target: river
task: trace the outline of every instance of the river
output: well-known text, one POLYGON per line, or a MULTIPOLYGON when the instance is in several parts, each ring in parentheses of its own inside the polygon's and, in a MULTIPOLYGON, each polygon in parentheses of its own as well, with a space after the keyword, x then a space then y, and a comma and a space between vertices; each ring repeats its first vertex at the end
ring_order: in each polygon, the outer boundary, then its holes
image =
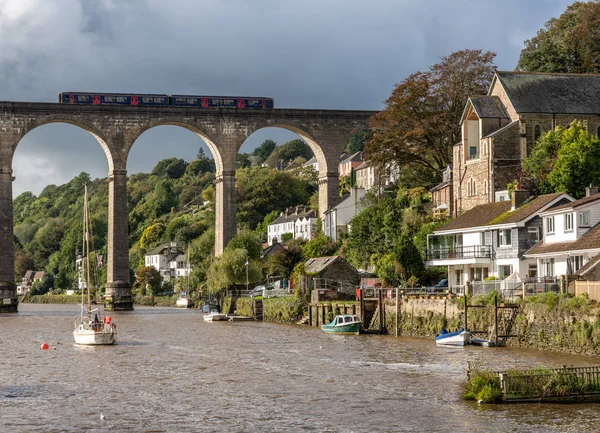
POLYGON ((433 341, 370 335, 352 336, 332 336, 310 327, 251 322, 203 322, 200 311, 169 308, 138 307, 132 312, 113 313, 113 319, 119 328, 118 345, 105 347, 79 347, 72 342, 72 327, 80 306, 20 304, 18 314, 0 316, 0 432, 471 432, 598 432, 599 404, 541 404, 482 406, 461 401, 460 394, 468 360, 499 368, 538 365, 593 365, 596 359, 529 350, 471 347, 463 349, 437 348, 433 341), (50 344, 50 350, 40 350, 42 342, 50 344))

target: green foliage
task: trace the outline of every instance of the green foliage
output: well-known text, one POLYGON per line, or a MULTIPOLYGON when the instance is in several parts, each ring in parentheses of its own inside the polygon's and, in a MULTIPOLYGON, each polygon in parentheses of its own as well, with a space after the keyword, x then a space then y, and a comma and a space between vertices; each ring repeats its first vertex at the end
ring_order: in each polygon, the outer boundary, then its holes
POLYGON ((303 249, 301 243, 295 241, 287 244, 285 248, 268 256, 266 263, 266 268, 268 275, 277 275, 282 277, 285 279, 289 279, 297 264, 303 260, 303 249))
POLYGON ((246 268, 247 253, 245 249, 226 249, 221 257, 214 259, 207 272, 207 284, 209 292, 214 294, 231 287, 236 284, 245 284, 246 280, 246 269, 248 269, 248 283, 254 283, 259 282, 262 278, 262 274, 260 266, 258 262, 254 260, 249 260, 248 268, 246 268))
POLYGON ((286 243, 292 240, 293 240, 294 236, 293 233, 283 233, 281 237, 281 242, 286 243))
POLYGON ((161 288, 162 280, 159 271, 155 267, 151 266, 146 267, 141 265, 136 272, 136 283, 138 287, 138 292, 141 294, 156 294, 160 292, 161 288))
POLYGON ((578 198, 585 196, 585 189, 590 183, 597 184, 600 180, 600 175, 595 168, 600 162, 600 140, 597 136, 589 134, 578 121, 573 121, 568 129, 558 127, 541 137, 535 145, 529 157, 525 159, 523 164, 524 175, 518 182, 520 187, 529 189, 535 192, 539 191, 543 193, 567 192, 578 198))
POLYGON ((148 249, 157 246, 162 238, 165 228, 164 224, 160 223, 156 223, 147 227, 144 231, 139 241, 139 244, 142 249, 148 249))
POLYGON ((178 159, 173 157, 160 161, 154 168, 151 174, 157 176, 164 177, 170 179, 178 179, 182 177, 186 171, 187 163, 182 159, 178 159))
POLYGON ((349 141, 346 147, 346 150, 350 156, 355 153, 363 150, 365 140, 370 137, 370 131, 361 131, 352 136, 349 141))
POLYGON ((302 179, 287 171, 281 171, 260 167, 237 170, 236 175, 236 196, 238 224, 243 228, 254 229, 264 219, 266 215, 274 211, 280 212, 289 207, 306 203, 316 189, 309 181, 302 179))
POLYGON ((375 267, 377 276, 382 279, 382 284, 387 287, 397 286, 400 282, 397 271, 397 264, 394 255, 390 253, 379 256, 373 256, 375 259, 375 267))
POLYGON ((252 155, 258 158, 260 163, 266 161, 267 159, 275 149, 277 147, 277 143, 273 140, 267 139, 259 146, 252 152, 252 155))
POLYGON ((242 249, 246 251, 249 259, 254 260, 259 260, 261 256, 262 250, 262 246, 260 241, 256 233, 247 230, 243 230, 239 232, 231 239, 227 245, 226 250, 237 250, 242 249))
POLYGON ((464 386, 462 398, 466 400, 472 400, 481 401, 486 404, 493 403, 500 403, 502 400, 502 391, 498 374, 482 370, 475 370, 470 372, 470 376, 469 379, 464 386))
POLYGON ((330 238, 321 233, 319 233, 311 240, 306 243, 303 248, 303 255, 305 260, 316 257, 325 257, 334 255, 339 247, 339 245, 331 240, 330 238))
POLYGON ((304 158, 307 160, 313 156, 313 153, 309 146, 301 139, 296 139, 287 142, 282 145, 275 148, 266 160, 267 167, 273 168, 277 167, 277 165, 281 160, 286 166, 289 161, 293 161, 299 156, 304 158))
POLYGON ((525 47, 522 51, 517 66, 517 70, 533 72, 545 72, 596 73, 600 72, 600 66, 598 59, 600 52, 600 35, 597 31, 600 25, 600 3, 596 0, 587 2, 577 1, 567 7, 564 13, 558 18, 553 18, 548 21, 543 29, 539 30, 536 36, 529 40, 525 41, 525 47))
POLYGON ((401 279, 406 280, 413 276, 420 275, 424 269, 424 262, 418 250, 409 236, 403 233, 400 237, 394 247, 394 255, 399 266, 398 268, 399 274, 401 279))
POLYGON ((305 304, 298 298, 291 296, 263 299, 263 310, 264 320, 281 323, 295 323, 302 317, 305 304))

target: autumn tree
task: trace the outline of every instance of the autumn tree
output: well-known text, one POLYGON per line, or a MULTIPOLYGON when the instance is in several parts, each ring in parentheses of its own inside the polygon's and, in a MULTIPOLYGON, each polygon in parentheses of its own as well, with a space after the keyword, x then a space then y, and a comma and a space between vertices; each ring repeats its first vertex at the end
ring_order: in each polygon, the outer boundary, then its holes
POLYGON ((600 73, 600 2, 596 0, 585 2, 577 1, 567 7, 564 13, 558 18, 552 18, 545 24, 544 28, 539 30, 536 36, 529 40, 525 41, 525 47, 522 51, 517 66, 517 70, 533 72, 586 73, 600 73))
POLYGON ((427 71, 414 73, 397 85, 382 111, 371 118, 372 138, 365 143, 365 150, 367 157, 382 165, 392 162, 397 163, 399 167, 416 166, 432 174, 436 174, 452 162, 452 146, 461 140, 461 135, 459 122, 468 96, 486 94, 495 70, 493 62, 496 54, 490 51, 474 50, 461 50, 442 58, 440 62, 430 67, 427 71))

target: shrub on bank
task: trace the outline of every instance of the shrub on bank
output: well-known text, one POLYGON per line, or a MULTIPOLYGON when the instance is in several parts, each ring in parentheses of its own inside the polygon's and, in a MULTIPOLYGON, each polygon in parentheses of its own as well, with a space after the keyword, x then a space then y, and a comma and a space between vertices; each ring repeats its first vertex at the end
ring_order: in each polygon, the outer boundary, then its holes
POLYGON ((25 303, 50 304, 77 304, 81 302, 81 295, 56 295, 47 294, 43 295, 39 295, 27 296, 21 301, 25 303))
POLYGON ((294 296, 263 299, 263 310, 264 320, 267 321, 283 323, 294 323, 301 319, 302 317, 305 304, 302 300, 294 296))
POLYGON ((502 400, 502 391, 498 375, 489 371, 481 370, 474 370, 470 372, 468 379, 464 385, 462 398, 466 400, 471 400, 480 401, 484 403, 500 403, 502 400))

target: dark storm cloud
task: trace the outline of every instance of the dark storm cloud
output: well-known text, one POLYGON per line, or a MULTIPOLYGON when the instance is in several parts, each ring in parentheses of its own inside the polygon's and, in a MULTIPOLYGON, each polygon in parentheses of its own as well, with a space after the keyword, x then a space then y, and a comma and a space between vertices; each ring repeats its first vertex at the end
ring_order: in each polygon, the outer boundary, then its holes
MULTIPOLYGON (((125 92, 253 95, 274 97, 277 107, 357 109, 380 109, 395 85, 411 73, 425 69, 453 51, 466 48, 480 48, 498 52, 497 63, 501 69, 513 69, 524 40, 533 36, 550 17, 559 15, 570 2, 565 0, 521 1, 437 0, 55 0, 0 0, 0 100, 55 101, 59 92, 67 90, 125 92)), ((66 126, 41 127, 24 138, 15 155, 15 195, 26 189, 39 193, 47 183, 63 183, 83 170, 97 177, 106 176, 107 166, 92 137, 66 126), (70 151, 82 155, 76 167, 63 156, 70 151), (34 173, 27 169, 34 160, 37 168, 34 173)), ((170 128, 146 132, 130 153, 129 172, 148 171, 161 159, 170 156, 192 159, 201 144, 197 136, 170 128)), ((270 135, 281 142, 292 137, 288 133, 259 131, 249 139, 241 150, 248 151, 270 135)))

